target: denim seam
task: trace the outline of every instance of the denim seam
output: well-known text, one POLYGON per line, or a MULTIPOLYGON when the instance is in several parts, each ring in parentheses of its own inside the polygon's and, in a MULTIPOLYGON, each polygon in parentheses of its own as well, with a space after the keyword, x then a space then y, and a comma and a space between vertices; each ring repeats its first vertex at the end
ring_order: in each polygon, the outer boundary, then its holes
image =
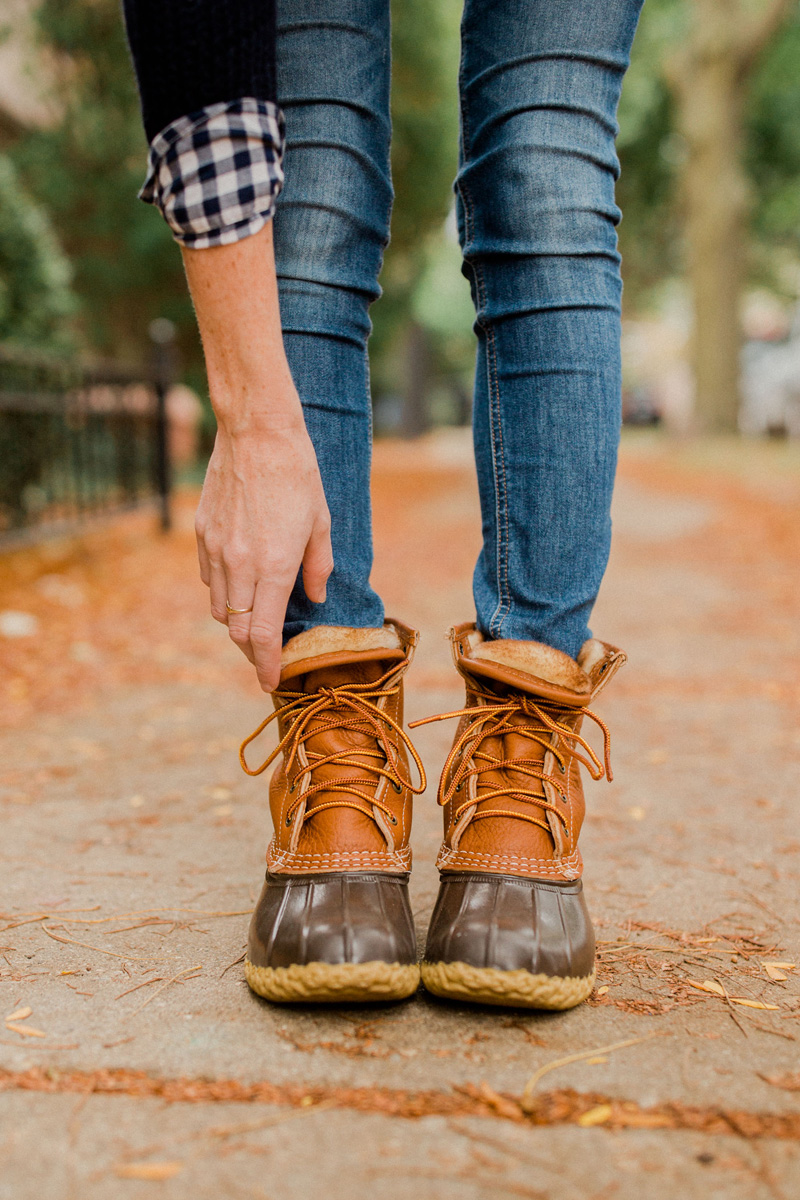
MULTIPOLYGON (((508 586, 509 546, 508 511, 508 491, 503 438, 499 378, 497 370, 497 358, 495 334, 491 327, 486 327, 487 347, 487 366, 490 388, 490 418, 491 442, 495 484, 495 510, 497 525, 497 570, 498 604, 489 622, 489 632, 495 637, 499 637, 505 620, 513 608, 508 586)), ((482 274, 478 272, 482 287, 485 288, 482 274)))
MULTIPOLYGON (((485 278, 479 264, 471 262, 476 284, 476 312, 478 324, 483 328, 487 341, 487 368, 489 387, 489 421, 495 497, 495 533, 497 541, 496 560, 498 603, 489 623, 489 633, 498 638, 505 619, 511 613, 512 603, 508 587, 508 495, 500 407, 500 393, 494 330, 481 318, 480 311, 486 304, 485 278)), ((459 86, 463 158, 467 158, 469 142, 469 125, 466 106, 464 80, 464 47, 462 34, 462 52, 459 73, 459 86)), ((458 182, 458 189, 464 205, 466 244, 471 244, 473 237, 473 202, 462 178, 458 182)))

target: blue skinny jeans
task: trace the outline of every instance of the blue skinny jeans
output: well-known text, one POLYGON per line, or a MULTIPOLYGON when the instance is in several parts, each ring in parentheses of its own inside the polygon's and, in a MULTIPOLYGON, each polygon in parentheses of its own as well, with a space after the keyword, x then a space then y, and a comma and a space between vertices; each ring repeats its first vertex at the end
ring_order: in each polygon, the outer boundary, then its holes
MULTIPOLYGON (((588 621, 607 563, 611 533, 610 510, 620 426, 620 263, 616 235, 616 110, 642 0, 465 0, 462 27, 460 164, 455 186, 460 240, 476 313, 477 354, 473 427, 484 542, 473 577, 477 625, 487 637, 540 640, 574 657, 589 634, 588 621)), ((314 625, 380 626, 383 604, 369 583, 372 552, 370 497, 371 411, 367 349, 370 304, 380 294, 377 280, 388 235, 392 193, 389 162, 390 0, 278 0, 278 89, 287 124, 286 180, 274 223, 282 320, 287 354, 316 451, 331 516, 335 566, 323 606, 309 603, 298 580, 286 614, 286 639, 314 625)))

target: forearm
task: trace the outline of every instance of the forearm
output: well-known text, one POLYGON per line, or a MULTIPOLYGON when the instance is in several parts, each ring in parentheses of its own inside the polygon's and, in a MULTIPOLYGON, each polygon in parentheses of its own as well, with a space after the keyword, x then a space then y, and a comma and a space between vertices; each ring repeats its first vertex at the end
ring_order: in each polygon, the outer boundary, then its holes
POLYGON ((283 349, 271 221, 259 233, 230 245, 201 250, 181 249, 203 344, 211 400, 219 425, 229 434, 302 428, 302 412, 283 349))

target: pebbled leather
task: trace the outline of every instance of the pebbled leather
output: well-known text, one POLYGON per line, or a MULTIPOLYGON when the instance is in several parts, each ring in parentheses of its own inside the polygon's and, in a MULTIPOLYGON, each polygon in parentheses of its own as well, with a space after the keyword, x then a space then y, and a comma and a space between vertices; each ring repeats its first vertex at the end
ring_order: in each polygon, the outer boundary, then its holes
POLYGON ((408 876, 343 872, 301 876, 267 875, 250 927, 247 958, 254 966, 275 968, 319 962, 334 964, 382 961, 412 965, 417 959, 414 925, 408 895, 408 876))
POLYGON ((594 964, 595 938, 580 882, 554 883, 504 875, 461 872, 442 874, 440 889, 430 924, 424 958, 429 962, 462 962, 478 968, 492 968, 505 971, 525 970, 531 973, 563 977, 584 977, 591 974, 594 964))

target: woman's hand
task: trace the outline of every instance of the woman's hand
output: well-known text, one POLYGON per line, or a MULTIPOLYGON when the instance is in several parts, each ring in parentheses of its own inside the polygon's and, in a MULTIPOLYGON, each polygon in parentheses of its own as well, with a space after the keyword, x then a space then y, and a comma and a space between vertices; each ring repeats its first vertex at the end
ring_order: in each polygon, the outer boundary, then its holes
POLYGON ((201 577, 210 590, 212 616, 228 627, 230 636, 255 666, 261 688, 270 692, 279 682, 283 622, 289 597, 302 562, 304 588, 309 599, 320 604, 325 600, 326 582, 333 566, 330 536, 330 519, 313 448, 303 424, 277 432, 261 432, 232 435, 220 428, 211 457, 195 523, 201 577), (238 609, 253 609, 239 614, 229 614, 226 604, 238 609))
POLYGON ((279 681, 283 623, 289 597, 302 563, 304 588, 310 600, 320 603, 325 600, 326 581, 333 567, 328 510, 316 459, 284 352, 280 321, 271 221, 257 233, 231 245, 197 250, 183 248, 184 263, 203 342, 211 400, 219 426, 197 515, 196 528, 201 577, 210 589, 212 616, 228 626, 230 636, 254 665, 262 688, 272 690, 279 681), (251 611, 229 614, 228 607, 251 611))

